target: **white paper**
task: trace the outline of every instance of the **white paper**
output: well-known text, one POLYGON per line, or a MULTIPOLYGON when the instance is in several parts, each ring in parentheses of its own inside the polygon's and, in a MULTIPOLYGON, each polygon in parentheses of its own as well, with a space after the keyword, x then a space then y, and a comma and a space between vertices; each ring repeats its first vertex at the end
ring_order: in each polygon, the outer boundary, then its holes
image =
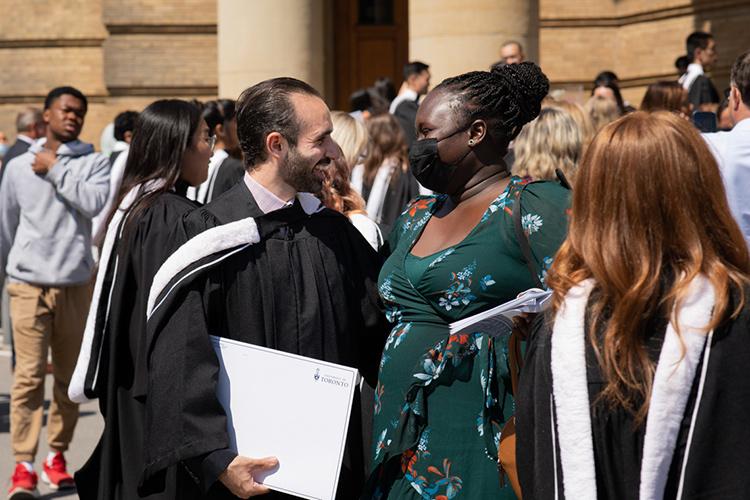
POLYGON ((525 313, 539 313, 549 307, 552 292, 535 288, 533 288, 521 293, 516 299, 499 305, 493 308, 455 322, 450 324, 450 334, 457 333, 480 322, 500 316, 502 316, 510 320, 515 316, 525 313))
POLYGON ((278 469, 260 480, 271 489, 309 499, 334 500, 342 461, 354 392, 359 377, 356 369, 218 337, 212 336, 211 341, 220 363, 217 396, 227 413, 230 445, 238 454, 252 458, 275 456, 279 461, 278 469))

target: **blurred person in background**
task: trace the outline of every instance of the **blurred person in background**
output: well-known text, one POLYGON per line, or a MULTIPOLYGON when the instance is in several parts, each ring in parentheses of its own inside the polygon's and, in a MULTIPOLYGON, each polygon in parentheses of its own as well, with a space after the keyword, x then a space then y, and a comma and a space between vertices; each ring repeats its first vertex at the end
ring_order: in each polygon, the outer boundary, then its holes
POLYGON ((518 42, 514 40, 504 42, 500 49, 500 61, 504 64, 518 64, 525 61, 525 56, 522 45, 518 42))
POLYGON ((33 142, 45 136, 46 127, 42 115, 42 111, 37 108, 28 107, 16 115, 16 129, 17 133, 15 143, 7 150, 2 158, 2 165, 0 165, 0 182, 1 184, 4 171, 4 166, 9 164, 14 158, 26 152, 33 142))
POLYGON ((640 110, 648 112, 652 112, 661 110, 674 112, 688 119, 691 117, 691 105, 688 99, 688 93, 678 82, 666 81, 661 81, 649 85, 641 103, 640 110))
POLYGON ((750 167, 750 50, 739 56, 733 63, 730 74, 730 91, 728 101, 728 113, 733 127, 730 131, 702 134, 710 146, 722 174, 731 211, 738 223, 746 241, 750 245, 750 167))
POLYGON ((589 113, 580 105, 576 103, 563 100, 552 100, 543 102, 542 108, 556 108, 564 111, 573 118, 577 125, 581 134, 582 148, 582 153, 595 135, 595 130, 589 113))
POLYGON ((378 224, 384 234, 389 234, 394 222, 412 199, 419 194, 419 185, 409 169, 408 152, 401 127, 393 115, 387 114, 370 119, 367 123, 369 139, 367 155, 363 162, 355 166, 352 172, 352 186, 366 200, 368 216, 378 224))
POLYGON ((750 380, 746 375, 750 351, 749 256, 738 227, 731 216, 717 166, 694 126, 672 112, 633 113, 606 127, 595 138, 582 161, 575 186, 569 230, 547 278, 553 292, 552 309, 533 322, 518 394, 516 456, 523 497, 536 499, 745 498, 750 490, 750 430, 745 419, 750 410, 750 380))
POLYGON ((615 100, 605 98, 598 96, 592 96, 586 103, 584 107, 590 117, 595 133, 602 129, 604 126, 620 117, 621 113, 615 100))
POLYGON ((193 484, 183 467, 173 467, 156 480, 140 485, 141 475, 146 466, 144 459, 145 398, 149 397, 144 381, 148 378, 144 355, 146 343, 146 303, 154 275, 169 254, 171 247, 170 233, 183 215, 198 206, 174 187, 179 180, 185 185, 197 185, 205 180, 214 139, 200 111, 194 104, 179 100, 160 100, 149 105, 141 113, 129 151, 122 184, 116 197, 116 208, 107 215, 108 223, 91 306, 89 310, 83 342, 68 393, 72 400, 80 403, 97 398, 104 421, 104 429, 97 446, 88 460, 76 474, 77 493, 82 500, 108 499, 113 500, 182 498, 181 484, 193 484))
POLYGON ((594 80, 594 86, 605 86, 611 84, 619 85, 619 78, 613 71, 609 70, 604 70, 599 73, 594 80))
POLYGON ((69 399, 67 392, 80 346, 91 295, 91 280, 94 263, 92 252, 91 219, 101 211, 109 193, 109 162, 106 156, 95 152, 93 145, 79 141, 89 102, 80 91, 72 87, 59 87, 50 91, 45 99, 43 117, 47 125, 45 137, 32 145, 27 152, 15 158, 7 167, 0 190, 0 282, 7 276, 16 360, 10 403, 10 433, 11 449, 16 463, 8 496, 27 496, 36 490, 38 478, 33 466, 44 419, 44 391, 48 355, 51 351, 54 383, 47 427, 47 434, 50 451, 43 463, 42 478, 53 489, 74 487, 73 478, 68 474, 64 452, 68 450, 78 418, 78 405, 69 399))
POLYGON ((679 83, 688 91, 690 100, 694 111, 708 111, 715 112, 720 102, 720 96, 712 81, 705 73, 713 68, 718 60, 718 54, 713 36, 709 33, 697 31, 688 36, 686 40, 686 49, 689 62, 686 73, 679 79, 679 83))
POLYGON ((129 150, 139 113, 134 111, 125 111, 116 116, 114 122, 114 132, 117 142, 109 158, 111 166, 110 177, 110 189, 106 204, 100 212, 92 221, 92 241, 96 247, 95 251, 98 257, 98 248, 103 241, 109 216, 118 195, 127 160, 129 150))
POLYGON ((419 61, 413 61, 405 65, 403 70, 404 78, 399 94, 391 103, 389 111, 396 117, 402 128, 407 148, 415 141, 416 134, 414 123, 419 104, 419 99, 426 94, 429 88, 430 76, 429 66, 419 61))
POLYGON ((6 134, 4 132, 0 131, 0 163, 2 163, 2 161, 10 148, 6 134))
MULTIPOLYGON (((717 111, 717 127, 719 131, 729 131, 733 128, 733 124, 731 118, 729 110, 729 98, 727 97, 722 100, 717 111)), ((729 94, 729 90, 725 93, 729 94)))
POLYGON ((678 75, 678 79, 682 77, 687 71, 689 64, 689 60, 687 56, 684 55, 677 57, 674 63, 674 66, 676 70, 678 75))
POLYGON ((372 107, 373 107, 372 96, 368 89, 363 88, 354 91, 350 96, 349 100, 350 102, 350 112, 351 116, 363 123, 373 116, 372 107))
POLYGON ((369 142, 369 134, 366 126, 361 121, 357 120, 347 113, 340 111, 331 111, 331 118, 334 127, 330 137, 342 148, 346 163, 350 170, 346 178, 351 177, 351 172, 355 166, 363 161, 367 154, 367 150, 369 142))
POLYGON ((241 160, 241 154, 237 132, 237 123, 235 113, 235 101, 228 99, 220 99, 203 103, 202 115, 209 127, 212 135, 216 142, 208 169, 208 177, 200 186, 187 188, 187 197, 201 204, 207 203, 236 184, 244 174, 244 166, 241 160))
POLYGON ((365 199, 352 187, 350 180, 353 168, 364 159, 369 140, 369 135, 366 127, 348 114, 340 111, 332 111, 331 116, 333 127, 332 138, 339 146, 340 154, 332 166, 326 173, 326 180, 323 184, 322 195, 321 199, 326 206, 347 215, 352 223, 377 252, 384 241, 378 225, 367 215, 365 199))
POLYGON ((547 107, 542 109, 538 117, 524 126, 514 142, 515 161, 512 171, 513 175, 534 180, 557 180, 556 168, 560 170, 569 183, 573 184, 578 163, 582 153, 583 143, 581 131, 573 117, 560 108, 547 107))
POLYGON ((377 94, 383 99, 387 101, 389 108, 392 101, 397 97, 397 92, 395 86, 393 82, 390 78, 386 77, 382 77, 375 80, 372 87, 377 94))
POLYGON ((630 111, 633 111, 627 109, 617 84, 613 82, 607 83, 600 83, 592 89, 591 95, 594 97, 599 97, 605 99, 611 100, 616 103, 619 113, 621 116, 630 111))
POLYGON ((117 158, 123 151, 127 150, 131 141, 135 123, 138 117, 138 112, 134 111, 126 111, 118 114, 115 118, 113 133, 116 141, 112 148, 112 152, 109 156, 110 164, 113 166, 117 158))

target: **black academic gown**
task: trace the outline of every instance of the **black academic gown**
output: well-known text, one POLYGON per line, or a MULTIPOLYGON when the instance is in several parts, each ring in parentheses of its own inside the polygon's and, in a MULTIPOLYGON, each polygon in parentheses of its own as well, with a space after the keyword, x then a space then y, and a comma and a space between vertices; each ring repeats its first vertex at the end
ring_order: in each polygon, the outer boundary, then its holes
MULTIPOLYGON (((92 499, 126 500, 147 498, 151 500, 180 498, 180 482, 186 475, 176 467, 156 475, 150 483, 138 489, 144 465, 143 448, 145 408, 143 400, 136 397, 138 379, 144 379, 146 326, 145 316, 147 299, 152 280, 156 272, 168 255, 170 233, 184 214, 196 207, 194 203, 175 193, 168 192, 159 195, 152 205, 136 216, 113 250, 105 281, 112 284, 111 306, 104 330, 97 329, 93 344, 101 347, 101 362, 96 385, 90 386, 96 368, 90 367, 86 383, 88 397, 97 397, 105 422, 103 433, 91 457, 75 475, 79 497, 84 500, 92 499), (115 273, 115 251, 118 258, 115 273)), ((104 318, 108 300, 107 294, 103 293, 97 310, 100 321, 104 318)), ((91 360, 95 363, 99 351, 95 348, 91 360)), ((188 486, 195 489, 191 481, 188 486)))
POLYGON ((245 168, 243 162, 239 159, 234 158, 230 156, 225 159, 218 168, 207 199, 210 201, 214 200, 233 187, 242 179, 245 173, 245 168))
MULTIPOLYGON (((308 216, 298 200, 293 206, 263 215, 243 182, 215 201, 188 215, 175 238, 176 243, 201 233, 213 243, 222 238, 234 239, 234 245, 194 260, 196 250, 187 243, 172 258, 190 263, 171 278, 155 301, 158 305, 148 322, 149 339, 148 424, 147 477, 175 463, 182 461, 210 498, 231 497, 217 477, 235 455, 227 452, 226 416, 215 395, 218 363, 209 339, 211 334, 358 368, 365 378, 374 385, 387 327, 379 305, 376 286, 380 263, 378 256, 344 216, 327 208, 308 216), (255 218, 260 236, 259 243, 236 245, 238 233, 218 234, 230 226, 221 226, 250 217, 255 218)), ((364 481, 364 475, 360 403, 354 402, 337 496, 342 499, 358 498, 364 481)), ((264 498, 289 498, 275 492, 264 498)), ((304 411, 300 410, 299 423, 304 426, 304 411)))
MULTIPOLYGON (((669 465, 663 499, 675 499, 679 488, 680 476, 684 476, 681 499, 746 499, 750 490, 750 429, 746 418, 750 411, 750 380, 747 376, 747 364, 750 357, 750 306, 746 303, 740 316, 716 329, 712 338, 708 358, 705 350, 689 393, 683 417, 678 426, 676 445, 666 458, 669 465), (708 359, 702 388, 700 383, 703 363, 708 359)), ((535 322, 520 380, 516 417, 517 440, 516 444, 517 464, 523 496, 539 500, 565 498, 564 482, 576 479, 564 477, 561 463, 560 435, 568 430, 558 419, 557 411, 553 407, 555 398, 560 397, 552 385, 551 354, 552 329, 550 319, 540 315, 535 322)), ((598 392, 604 385, 590 342, 586 342, 587 378, 590 399, 591 429, 596 469, 596 488, 598 498, 619 499, 637 498, 640 484, 641 465, 644 458, 645 426, 637 426, 631 414, 596 401, 598 392)), ((656 321, 645 332, 652 359, 656 358, 663 345, 666 321, 656 321)), ((745 297, 749 297, 750 289, 745 289, 745 297)))

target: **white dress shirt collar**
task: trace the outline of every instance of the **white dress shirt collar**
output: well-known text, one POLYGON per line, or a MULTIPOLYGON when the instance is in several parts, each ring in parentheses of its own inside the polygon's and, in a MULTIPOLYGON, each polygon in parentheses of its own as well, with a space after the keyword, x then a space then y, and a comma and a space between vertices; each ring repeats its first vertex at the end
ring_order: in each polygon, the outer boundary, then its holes
POLYGON ((26 143, 31 145, 32 144, 36 141, 24 134, 22 134, 18 133, 16 138, 26 143))
POLYGON ((679 79, 679 83, 688 91, 697 77, 704 74, 703 66, 699 63, 692 63, 688 65, 686 73, 679 79))

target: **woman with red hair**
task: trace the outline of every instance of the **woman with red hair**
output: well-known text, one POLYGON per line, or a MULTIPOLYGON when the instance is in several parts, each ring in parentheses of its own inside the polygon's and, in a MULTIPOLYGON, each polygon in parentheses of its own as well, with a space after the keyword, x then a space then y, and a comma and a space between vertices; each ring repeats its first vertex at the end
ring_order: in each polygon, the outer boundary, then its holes
POLYGON ((693 126, 676 114, 636 112, 608 125, 595 137, 578 170, 568 234, 546 278, 554 294, 552 313, 534 324, 517 397, 517 464, 524 497, 538 499, 577 498, 746 498, 750 487, 750 428, 750 382, 746 368, 750 360, 748 286, 750 259, 740 230, 731 215, 716 161, 693 126))

